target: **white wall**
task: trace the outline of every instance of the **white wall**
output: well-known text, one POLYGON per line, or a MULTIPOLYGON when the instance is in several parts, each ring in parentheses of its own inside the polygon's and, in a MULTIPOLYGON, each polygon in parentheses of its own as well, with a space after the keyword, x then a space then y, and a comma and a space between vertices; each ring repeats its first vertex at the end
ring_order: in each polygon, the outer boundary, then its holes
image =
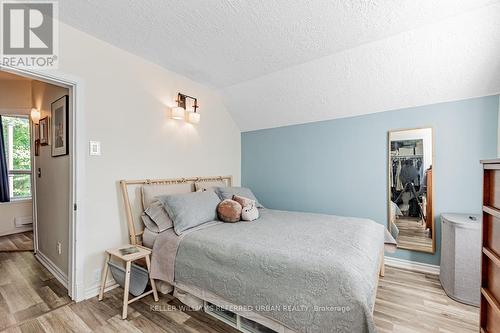
MULTIPOLYGON (((29 80, 0 80, 0 115, 24 114, 28 114, 31 108, 31 84, 29 80)), ((25 228, 16 228, 14 218, 19 217, 32 216, 32 200, 21 200, 23 201, 4 203, 0 203, 0 235, 6 235, 28 230, 25 228)))
MULTIPOLYGON (((237 185, 240 181, 240 131, 226 110, 219 96, 210 89, 92 37, 66 25, 60 24, 60 71, 80 78, 84 81, 83 110, 76 110, 85 114, 85 140, 96 140, 102 142, 102 157, 89 157, 85 151, 86 194, 84 199, 85 221, 80 221, 85 231, 83 243, 78 245, 78 250, 85 252, 84 282, 87 293, 95 292, 99 282, 96 278, 96 270, 102 269, 105 249, 128 243, 126 224, 118 183, 119 179, 223 175, 232 174, 237 185), (169 119, 167 115, 167 105, 172 105, 178 91, 197 97, 200 105, 201 121, 199 125, 193 125, 169 119)), ((171 52, 175 52, 174 44, 171 52)))
MULTIPOLYGON (((54 157, 51 156, 51 145, 40 146, 40 155, 35 157, 35 170, 41 168, 41 177, 37 177, 37 171, 35 173, 37 212, 38 249, 67 275, 68 271, 69 208, 70 202, 69 192, 70 172, 70 160, 69 155, 54 157), (60 255, 57 250, 57 242, 61 243, 62 251, 60 255)), ((64 88, 38 81, 32 81, 32 92, 33 106, 41 111, 41 118, 51 115, 51 103, 63 96, 69 94, 69 90, 64 88)))
POLYGON ((30 227, 16 228, 15 223, 15 217, 25 217, 32 216, 32 200, 21 200, 19 201, 14 201, 7 203, 0 203, 0 236, 18 233, 33 229, 30 227))

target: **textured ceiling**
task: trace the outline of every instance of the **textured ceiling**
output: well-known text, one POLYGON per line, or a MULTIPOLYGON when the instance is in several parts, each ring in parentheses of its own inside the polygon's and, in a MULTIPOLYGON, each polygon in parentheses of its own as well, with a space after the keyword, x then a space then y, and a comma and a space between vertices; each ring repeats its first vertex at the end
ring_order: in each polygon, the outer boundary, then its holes
POLYGON ((183 0, 64 0, 59 3, 61 20, 96 37, 195 80, 218 89, 237 124, 244 131, 359 115, 393 109, 494 94, 500 92, 500 0, 272 0, 183 0))
POLYGON ((381 40, 363 45, 306 63, 295 66, 223 89, 222 94, 225 104, 242 131, 246 131, 367 114, 396 109, 496 94, 500 93, 500 3, 381 40))
POLYGON ((224 87, 261 76, 365 43, 377 40, 495 2, 493 0, 275 0, 65 0, 59 2, 61 20, 81 30, 195 80, 213 87, 224 87))

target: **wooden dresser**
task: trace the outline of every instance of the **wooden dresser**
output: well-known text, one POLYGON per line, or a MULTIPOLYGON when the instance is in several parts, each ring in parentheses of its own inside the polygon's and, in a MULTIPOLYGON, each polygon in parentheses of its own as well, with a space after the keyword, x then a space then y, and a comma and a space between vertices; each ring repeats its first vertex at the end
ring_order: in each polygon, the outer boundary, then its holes
POLYGON ((483 187, 483 220, 482 251, 481 288, 480 331, 486 333, 500 332, 500 159, 481 161, 484 170, 483 187))

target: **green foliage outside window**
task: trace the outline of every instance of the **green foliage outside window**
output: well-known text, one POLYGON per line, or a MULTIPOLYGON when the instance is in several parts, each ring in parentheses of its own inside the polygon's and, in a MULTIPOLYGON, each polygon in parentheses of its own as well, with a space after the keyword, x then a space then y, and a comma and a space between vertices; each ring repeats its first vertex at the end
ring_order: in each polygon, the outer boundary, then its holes
POLYGON ((29 122, 29 118, 2 116, 3 134, 4 135, 5 151, 7 158, 9 171, 27 171, 26 174, 9 174, 9 180, 12 184, 13 190, 11 194, 13 198, 31 197, 31 177, 30 173, 31 167, 30 137, 29 122), (11 132, 12 134, 12 142, 9 134, 11 132), (10 126, 13 131, 8 131, 10 126))

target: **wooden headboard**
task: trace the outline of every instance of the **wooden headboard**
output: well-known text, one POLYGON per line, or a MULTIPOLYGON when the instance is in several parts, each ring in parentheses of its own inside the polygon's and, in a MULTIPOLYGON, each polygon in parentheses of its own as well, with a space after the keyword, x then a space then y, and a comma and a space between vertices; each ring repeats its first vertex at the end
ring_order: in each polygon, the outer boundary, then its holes
POLYGON ((123 196, 126 220, 129 233, 129 238, 130 244, 137 245, 142 245, 142 238, 144 227, 141 219, 141 215, 144 210, 141 189, 143 185, 152 184, 159 184, 163 185, 176 184, 184 184, 182 183, 193 184, 194 189, 194 183, 199 182, 203 182, 222 181, 226 182, 227 186, 232 186, 232 176, 216 176, 212 177, 195 177, 187 178, 165 179, 154 179, 132 180, 121 180, 120 185, 123 196))

